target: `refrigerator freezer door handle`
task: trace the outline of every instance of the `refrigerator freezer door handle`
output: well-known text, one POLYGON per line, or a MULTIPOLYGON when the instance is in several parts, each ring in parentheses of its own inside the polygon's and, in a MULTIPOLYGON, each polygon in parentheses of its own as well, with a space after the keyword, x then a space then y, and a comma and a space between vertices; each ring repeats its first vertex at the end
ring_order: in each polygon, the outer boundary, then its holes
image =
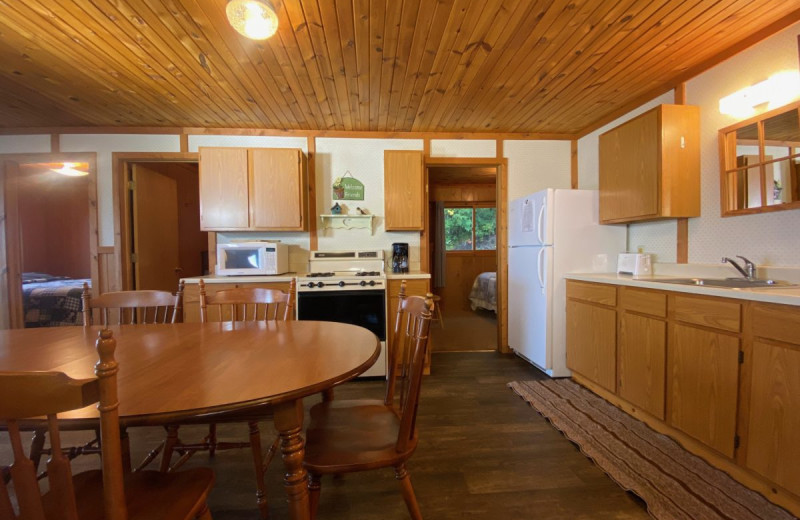
POLYGON ((544 244, 543 229, 543 220, 546 207, 546 202, 544 202, 540 208, 539 213, 537 220, 537 236, 540 244, 544 244))
POLYGON ((544 267, 543 265, 545 248, 540 248, 538 252, 537 265, 537 275, 540 286, 540 288, 544 288, 544 267))

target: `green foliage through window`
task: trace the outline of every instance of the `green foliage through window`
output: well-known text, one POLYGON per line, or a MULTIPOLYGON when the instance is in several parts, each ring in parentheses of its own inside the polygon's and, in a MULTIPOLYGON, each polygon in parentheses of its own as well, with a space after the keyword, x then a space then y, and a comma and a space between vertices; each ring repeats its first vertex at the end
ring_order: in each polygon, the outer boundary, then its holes
POLYGON ((444 209, 445 247, 447 251, 495 250, 496 246, 496 208, 490 207, 447 207, 444 209))

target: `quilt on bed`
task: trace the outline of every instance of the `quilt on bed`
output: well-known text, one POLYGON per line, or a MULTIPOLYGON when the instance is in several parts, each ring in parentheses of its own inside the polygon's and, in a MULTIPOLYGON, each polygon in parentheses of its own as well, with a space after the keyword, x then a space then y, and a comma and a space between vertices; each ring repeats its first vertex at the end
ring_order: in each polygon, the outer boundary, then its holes
MULTIPOLYGON (((91 285, 91 279, 65 279, 61 277, 53 277, 47 278, 48 274, 37 277, 29 276, 24 279, 23 288, 24 326, 28 328, 46 327, 82 324, 81 310, 82 306, 81 296, 83 283, 85 282, 91 285)), ((37 273, 25 273, 28 275, 37 273)))
POLYGON ((469 297, 471 304, 472 311, 481 308, 497 312, 497 301, 496 303, 497 293, 496 272, 484 272, 477 276, 473 284, 469 297))

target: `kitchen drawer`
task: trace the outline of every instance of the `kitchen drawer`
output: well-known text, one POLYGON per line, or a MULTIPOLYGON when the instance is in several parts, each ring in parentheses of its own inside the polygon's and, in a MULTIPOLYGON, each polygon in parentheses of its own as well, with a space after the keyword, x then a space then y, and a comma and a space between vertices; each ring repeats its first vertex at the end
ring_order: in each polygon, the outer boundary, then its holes
POLYGON ((638 289, 627 287, 621 287, 620 292, 621 306, 626 310, 648 315, 665 318, 667 311, 667 297, 666 293, 655 291, 638 289))
POLYGON ((566 292, 568 298, 610 306, 616 306, 617 302, 617 292, 615 286, 601 284, 587 283, 568 280, 566 292))
POLYGON ((752 307, 752 328, 753 336, 781 341, 794 344, 800 344, 800 307, 773 304, 759 303, 754 303, 752 307))
POLYGON ((729 300, 676 295, 673 302, 674 319, 682 322, 704 326, 716 329, 738 333, 741 331, 741 304, 729 300))

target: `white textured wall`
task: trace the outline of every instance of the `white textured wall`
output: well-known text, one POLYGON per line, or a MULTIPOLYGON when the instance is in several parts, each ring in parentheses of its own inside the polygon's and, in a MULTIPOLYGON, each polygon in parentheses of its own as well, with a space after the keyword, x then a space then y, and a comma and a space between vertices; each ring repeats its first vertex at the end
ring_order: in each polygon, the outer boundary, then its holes
POLYGON ((505 140, 503 144, 504 157, 508 159, 508 201, 512 200, 546 188, 571 188, 571 141, 537 140, 505 140))
POLYGON ((786 70, 798 70, 798 47, 797 38, 800 28, 800 22, 764 41, 686 83, 688 103, 701 106, 701 217, 689 220, 689 262, 694 263, 719 263, 721 256, 744 255, 760 265, 787 266, 800 266, 800 210, 721 218, 719 168, 718 130, 737 122, 734 118, 719 113, 718 106, 719 99, 747 86, 760 82, 774 74, 786 70))
POLYGON ((72 134, 63 134, 60 139, 60 147, 62 152, 97 152, 98 210, 100 246, 114 246, 114 241, 112 170, 112 152, 180 152, 179 135, 130 135, 72 134))
POLYGON ((188 148, 189 152, 197 152, 199 147, 241 147, 264 148, 289 148, 302 149, 304 153, 307 153, 307 138, 301 137, 261 136, 210 135, 190 135, 188 138, 188 148))
POLYGON ((376 216, 372 234, 363 229, 318 229, 318 245, 320 250, 353 249, 384 249, 389 255, 392 242, 405 242, 409 244, 412 268, 419 268, 420 256, 419 246, 420 240, 419 232, 386 232, 384 228, 384 150, 423 150, 423 139, 375 139, 319 138, 316 142, 316 166, 317 212, 321 214, 328 214, 333 203, 331 186, 334 179, 343 175, 349 170, 353 176, 363 183, 365 188, 365 201, 343 201, 349 210, 354 211, 356 207, 363 207, 376 216))
POLYGON ((450 157, 473 158, 492 158, 496 157, 496 140, 481 140, 473 139, 451 140, 430 139, 430 157, 450 157))
POLYGON ((27 153, 49 153, 51 150, 50 135, 0 135, 0 153, 4 154, 27 153))

